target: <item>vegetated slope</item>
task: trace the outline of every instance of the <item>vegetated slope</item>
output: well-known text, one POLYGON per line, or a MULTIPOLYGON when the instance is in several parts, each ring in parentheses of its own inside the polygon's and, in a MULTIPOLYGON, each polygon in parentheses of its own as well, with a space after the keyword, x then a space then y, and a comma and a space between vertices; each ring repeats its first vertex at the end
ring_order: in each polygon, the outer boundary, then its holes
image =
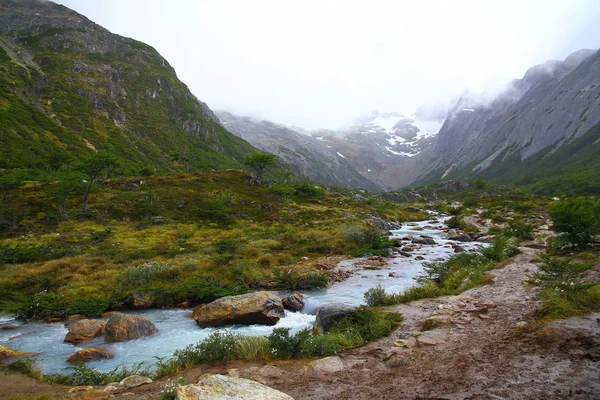
MULTIPOLYGON (((445 122, 438 135, 435 144, 417 157, 420 164, 428 166, 413 184, 417 185, 448 179, 480 176, 503 182, 516 181, 511 176, 517 172, 508 165, 526 160, 542 151, 541 156, 573 142, 581 137, 600 121, 600 51, 582 50, 571 55, 564 61, 551 61, 528 70, 523 79, 513 82, 512 88, 489 105, 481 105, 469 97, 461 98, 445 122)), ((537 162, 520 162, 520 168, 531 168, 535 166, 537 174, 550 165, 537 162)), ((585 152, 578 152, 578 158, 592 155, 585 152)), ((518 176, 522 177, 530 171, 519 170, 518 176)))
POLYGON ((380 187, 368 179, 359 174, 346 159, 321 141, 311 136, 301 134, 287 127, 267 121, 254 119, 250 117, 240 117, 227 112, 219 112, 217 114, 222 124, 230 131, 259 148, 277 155, 287 162, 297 166, 309 178, 322 183, 346 188, 363 189, 376 192, 381 191, 380 187))
POLYGON ((245 155, 255 150, 249 144, 226 131, 208 107, 197 99, 177 77, 175 71, 155 49, 143 43, 116 35, 66 7, 49 2, 0 0, 0 168, 44 167, 53 160, 89 155, 96 150, 105 150, 118 156, 125 172, 134 173, 144 168, 168 171, 184 168, 196 170, 239 166, 245 155))

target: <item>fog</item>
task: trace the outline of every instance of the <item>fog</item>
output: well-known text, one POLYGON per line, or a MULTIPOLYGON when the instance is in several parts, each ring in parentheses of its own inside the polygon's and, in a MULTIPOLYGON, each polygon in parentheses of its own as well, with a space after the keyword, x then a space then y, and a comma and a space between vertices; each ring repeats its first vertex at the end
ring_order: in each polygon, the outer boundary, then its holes
POLYGON ((600 0, 460 1, 324 1, 134 0, 58 0, 63 4, 79 12, 115 33, 145 42, 156 48, 171 64, 196 96, 212 108, 307 128, 337 128, 351 124, 357 117, 369 114, 373 109, 411 114, 421 105, 447 104, 455 96, 465 92, 476 93, 485 91, 487 98, 503 90, 511 79, 522 77, 528 68, 551 59, 563 59, 573 52, 583 48, 599 49, 600 43, 600 0))

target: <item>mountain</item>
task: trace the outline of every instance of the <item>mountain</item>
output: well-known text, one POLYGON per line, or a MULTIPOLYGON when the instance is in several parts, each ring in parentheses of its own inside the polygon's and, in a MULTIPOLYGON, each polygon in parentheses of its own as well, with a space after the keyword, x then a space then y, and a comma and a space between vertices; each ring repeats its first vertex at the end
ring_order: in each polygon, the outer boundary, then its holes
POLYGON ((587 169, 593 170, 592 149, 582 150, 578 143, 585 136, 584 142, 591 146, 598 146, 598 141, 592 140, 600 122, 600 51, 582 50, 569 56, 563 61, 551 61, 528 70, 522 79, 513 81, 509 90, 489 104, 478 104, 478 100, 467 96, 461 98, 450 112, 432 146, 421 153, 418 160, 425 169, 416 177, 415 185, 465 177, 480 177, 499 182, 531 182, 536 176, 552 170, 558 174, 557 165, 548 162, 556 159, 556 154, 561 154, 562 169, 578 164, 581 173, 586 174, 587 169))
POLYGON ((217 112, 218 117, 225 128, 241 138, 249 142, 256 147, 275 154, 287 162, 298 167, 307 177, 317 182, 347 188, 364 189, 375 192, 379 192, 383 189, 357 172, 344 156, 319 139, 306 134, 302 134, 288 127, 270 122, 249 117, 240 117, 227 112, 217 112))
POLYGON ((408 117, 396 112, 382 113, 373 110, 369 116, 357 118, 355 125, 347 129, 335 131, 327 130, 317 130, 308 133, 323 142, 342 155, 364 176, 385 187, 392 187, 397 186, 395 176, 407 159, 414 157, 431 145, 432 141, 442 125, 445 116, 444 112, 430 108, 421 107, 415 114, 408 117))
POLYGON ((66 7, 45 1, 27 0, 0 0, 0 169, 42 167, 57 159, 80 158, 99 150, 105 150, 119 157, 124 173, 138 173, 142 168, 166 172, 183 169, 201 169, 241 167, 244 156, 256 150, 249 144, 233 135, 221 126, 213 112, 193 95, 166 60, 153 48, 141 42, 116 35, 66 7))

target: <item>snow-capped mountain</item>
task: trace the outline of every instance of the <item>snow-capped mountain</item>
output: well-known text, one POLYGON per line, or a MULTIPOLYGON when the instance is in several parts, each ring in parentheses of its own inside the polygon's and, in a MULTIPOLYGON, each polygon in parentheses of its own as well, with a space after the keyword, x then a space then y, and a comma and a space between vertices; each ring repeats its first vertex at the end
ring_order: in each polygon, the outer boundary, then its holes
POLYGON ((385 177, 389 169, 395 169, 407 159, 417 155, 430 145, 442 126, 445 116, 443 111, 432 112, 430 108, 421 108, 411 116, 406 116, 396 112, 381 113, 373 110, 370 115, 357 118, 355 125, 347 129, 338 131, 322 130, 312 131, 308 133, 321 141, 328 147, 336 151, 339 156, 348 160, 356 170, 370 179, 384 186, 390 186, 385 177))

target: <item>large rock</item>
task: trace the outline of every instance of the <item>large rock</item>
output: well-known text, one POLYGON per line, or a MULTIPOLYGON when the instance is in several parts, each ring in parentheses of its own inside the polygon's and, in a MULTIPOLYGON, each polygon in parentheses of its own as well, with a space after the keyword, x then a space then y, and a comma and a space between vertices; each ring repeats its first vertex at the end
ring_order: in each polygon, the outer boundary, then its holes
POLYGON ((106 321, 101 320, 83 319, 71 325, 67 334, 63 342, 76 344, 90 340, 103 334, 106 326, 106 321))
POLYGON ((184 386, 178 386, 176 400, 202 400, 206 399, 219 400, 294 400, 291 396, 249 379, 239 378, 229 376, 214 374, 203 374, 197 384, 184 386))
POLYGON ((141 316, 119 313, 112 316, 108 321, 105 328, 105 342, 122 342, 152 335, 158 332, 158 330, 150 320, 141 316))
POLYGON ((342 304, 332 304, 330 305, 322 306, 317 310, 316 319, 314 325, 315 330, 322 334, 327 332, 331 329, 341 320, 346 316, 354 311, 355 307, 350 306, 342 304))
POLYGON ((82 349, 71 355, 67 360, 69 362, 84 362, 102 359, 110 359, 114 357, 114 354, 110 350, 103 348, 96 348, 92 347, 83 349, 82 349))
POLYGON ((237 324, 249 325, 253 324, 274 325, 279 319, 284 317, 284 309, 281 300, 275 295, 269 292, 258 292, 235 296, 227 296, 216 300, 208 304, 198 306, 191 315, 200 327, 210 327, 237 324))
POLYGON ((297 292, 293 292, 293 293, 286 297, 282 299, 282 304, 284 308, 290 310, 295 311, 299 311, 304 307, 304 303, 303 296, 301 293, 297 292))
POLYGON ((42 353, 32 352, 24 352, 17 350, 15 350, 7 346, 1 345, 0 346, 0 360, 3 360, 8 358, 26 356, 33 356, 41 354, 42 353))
POLYGON ((429 237, 420 236, 412 239, 412 243, 417 244, 433 245, 437 243, 435 241, 433 238, 429 237))
POLYGON ((132 375, 125 378, 119 382, 118 386, 122 388, 129 389, 152 383, 154 381, 153 380, 147 377, 138 375, 132 375))

